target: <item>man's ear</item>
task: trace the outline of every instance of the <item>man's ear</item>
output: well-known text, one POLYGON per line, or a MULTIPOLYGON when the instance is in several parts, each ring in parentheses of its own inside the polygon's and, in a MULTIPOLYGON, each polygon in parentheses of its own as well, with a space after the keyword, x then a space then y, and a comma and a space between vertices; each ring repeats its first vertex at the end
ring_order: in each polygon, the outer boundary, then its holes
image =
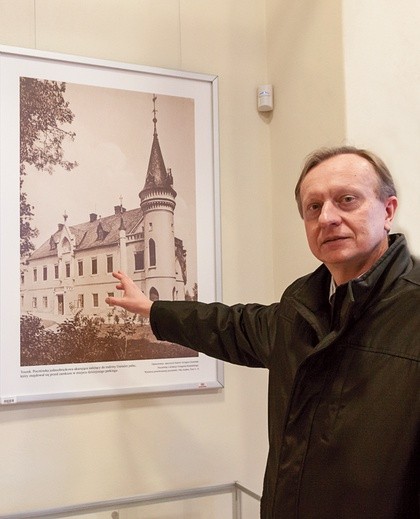
POLYGON ((390 196, 385 202, 385 206, 386 216, 385 220, 384 227, 387 232, 390 232, 392 224, 398 205, 398 200, 396 196, 390 196))

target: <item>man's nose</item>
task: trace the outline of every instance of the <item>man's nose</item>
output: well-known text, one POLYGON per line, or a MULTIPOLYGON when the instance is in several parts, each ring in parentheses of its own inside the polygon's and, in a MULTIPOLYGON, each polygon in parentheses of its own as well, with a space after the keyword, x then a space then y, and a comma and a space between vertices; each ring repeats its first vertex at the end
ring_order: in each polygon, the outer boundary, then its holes
POLYGON ((325 226, 332 225, 336 225, 341 222, 341 218, 339 210, 332 201, 325 201, 322 206, 318 220, 321 225, 325 226))

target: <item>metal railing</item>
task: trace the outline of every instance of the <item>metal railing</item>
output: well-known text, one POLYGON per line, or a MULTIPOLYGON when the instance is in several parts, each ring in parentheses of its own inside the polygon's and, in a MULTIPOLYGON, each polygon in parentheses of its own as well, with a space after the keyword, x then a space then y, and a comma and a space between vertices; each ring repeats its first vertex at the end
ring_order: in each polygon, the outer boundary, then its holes
MULTIPOLYGON (((65 518, 90 513, 111 511, 115 511, 122 508, 127 508, 150 505, 225 494, 232 494, 232 519, 241 519, 242 515, 242 495, 244 494, 260 502, 260 496, 237 482, 232 483, 171 491, 166 491, 150 494, 142 494, 109 500, 86 503, 42 510, 0 515, 0 519, 46 519, 65 518)), ((119 514, 116 512, 112 516, 117 518, 119 514)))

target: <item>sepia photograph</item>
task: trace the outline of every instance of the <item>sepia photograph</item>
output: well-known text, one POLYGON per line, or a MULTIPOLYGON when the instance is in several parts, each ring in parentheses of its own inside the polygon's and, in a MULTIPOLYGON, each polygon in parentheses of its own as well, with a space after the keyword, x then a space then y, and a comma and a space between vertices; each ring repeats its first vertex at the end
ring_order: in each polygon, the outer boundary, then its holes
POLYGON ((22 55, 20 49, 2 47, 0 57, 1 220, 1 268, 0 395, 3 404, 25 401, 223 387, 223 363, 180 345, 156 340, 147 319, 106 303, 106 297, 120 296, 113 272, 125 271, 151 300, 187 301, 220 299, 220 231, 218 177, 217 77, 95 60, 89 60, 35 51, 22 55))
POLYGON ((129 273, 151 300, 197 300, 194 129, 194 99, 149 94, 20 77, 20 105, 21 331, 21 366, 36 365, 197 356, 195 352, 181 346, 156 342, 147 321, 105 304, 105 298, 114 294, 115 280, 111 273, 117 269, 129 273))

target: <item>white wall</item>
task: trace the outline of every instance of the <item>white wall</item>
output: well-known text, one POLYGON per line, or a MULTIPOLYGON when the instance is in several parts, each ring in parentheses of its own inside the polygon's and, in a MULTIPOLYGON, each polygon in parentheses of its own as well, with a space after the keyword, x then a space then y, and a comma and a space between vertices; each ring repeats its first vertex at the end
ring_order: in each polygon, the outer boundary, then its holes
POLYGON ((416 0, 404 0, 397 5, 385 0, 370 0, 364 1, 344 0, 343 6, 346 91, 347 135, 349 142, 375 150, 385 160, 396 181, 400 204, 393 230, 406 233, 412 252, 420 255, 420 235, 418 223, 420 219, 420 17, 420 3, 416 0))
POLYGON ((269 77, 275 88, 275 107, 271 124, 271 152, 273 187, 272 197, 273 213, 274 280, 277 297, 293 279, 314 269, 317 263, 309 253, 303 227, 294 198, 294 189, 305 156, 317 147, 342 143, 345 138, 344 84, 341 3, 334 0, 320 0, 314 3, 303 0, 267 0, 267 29, 269 77))
POLYGON ((290 281, 318 265, 308 251, 302 223, 298 215, 293 192, 304 157, 316 147, 348 143, 375 150, 389 166, 394 176, 399 194, 400 204, 393 231, 407 234, 412 252, 418 255, 420 251, 420 234, 418 230, 420 207, 420 92, 419 88, 420 70, 420 6, 418 0, 405 0, 397 7, 387 0, 356 0, 308 2, 304 0, 267 0, 267 48, 269 81, 275 85, 275 108, 270 125, 272 171, 274 281, 276 295, 281 293, 290 281))
MULTIPOLYGON (((219 75, 223 275, 223 298, 228 303, 251 300, 270 302, 273 298, 271 189, 269 128, 256 112, 256 87, 267 80, 265 32, 265 12, 258 0, 61 0, 0 0, 0 44, 10 45, 219 75)), ((266 418, 266 375, 264 371, 225 366, 225 390, 219 392, 157 397, 135 397, 0 407, 0 514, 165 490, 216 484, 238 480, 258 492, 261 488, 267 447, 266 418)))

